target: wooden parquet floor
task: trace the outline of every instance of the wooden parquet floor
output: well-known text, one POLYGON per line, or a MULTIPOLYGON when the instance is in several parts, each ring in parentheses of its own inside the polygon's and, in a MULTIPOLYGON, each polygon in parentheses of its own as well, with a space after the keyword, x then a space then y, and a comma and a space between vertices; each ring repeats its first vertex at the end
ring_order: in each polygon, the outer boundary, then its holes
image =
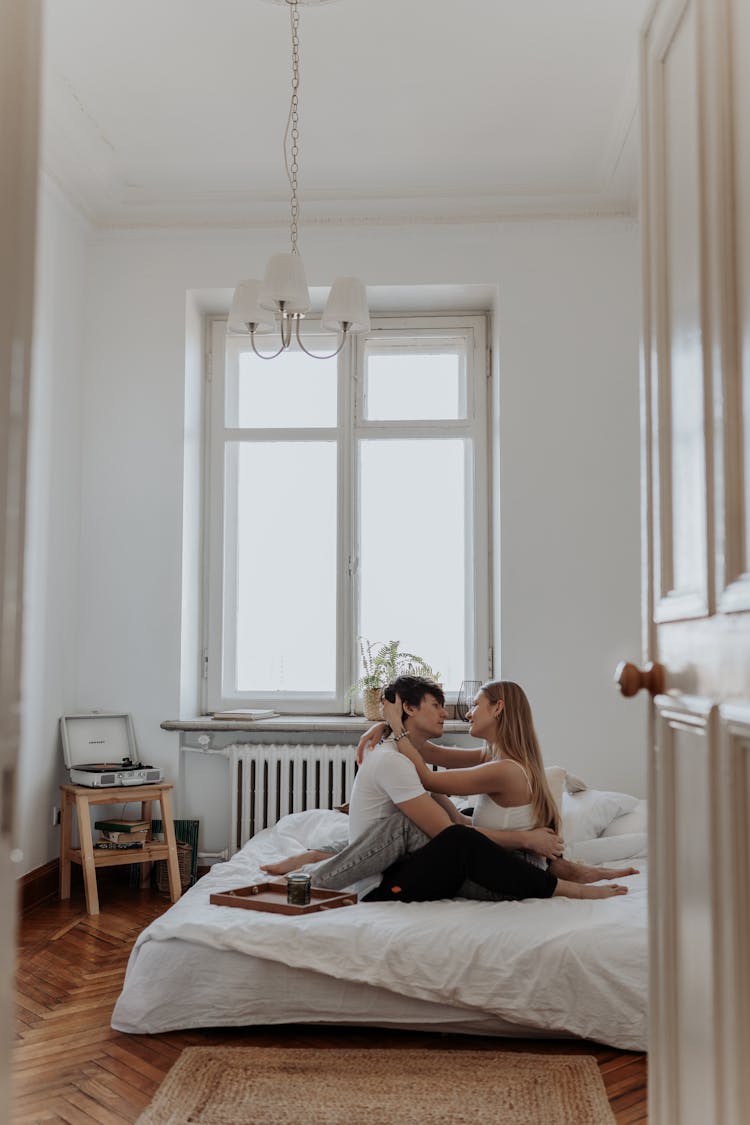
POLYGON ((618 1125, 647 1122, 646 1057, 589 1043, 511 1040, 352 1028, 336 1029, 303 1026, 174 1032, 151 1036, 132 1036, 111 1030, 110 1013, 120 990, 130 949, 140 931, 169 906, 168 900, 153 892, 115 884, 100 889, 102 914, 91 918, 86 914, 82 893, 74 891, 70 902, 38 905, 21 920, 17 977, 17 1021, 13 1068, 14 1091, 11 1125, 30 1125, 37 1122, 66 1122, 75 1125, 123 1125, 134 1122, 148 1104, 169 1069, 187 1045, 243 1042, 248 1045, 299 1047, 410 1047, 531 1051, 535 1053, 586 1053, 596 1056, 618 1125))

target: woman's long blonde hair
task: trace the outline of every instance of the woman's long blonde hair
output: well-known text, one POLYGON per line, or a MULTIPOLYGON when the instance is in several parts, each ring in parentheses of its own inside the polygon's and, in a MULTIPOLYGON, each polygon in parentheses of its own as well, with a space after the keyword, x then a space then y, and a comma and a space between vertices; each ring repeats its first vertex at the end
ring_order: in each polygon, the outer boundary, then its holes
POLYGON ((486 694, 493 704, 503 702, 504 706, 497 719, 494 739, 488 740, 487 759, 509 758, 517 762, 525 769, 530 783, 532 796, 531 803, 537 824, 559 830, 559 813, 548 784, 528 698, 520 685, 510 681, 489 681, 481 686, 480 691, 486 694))

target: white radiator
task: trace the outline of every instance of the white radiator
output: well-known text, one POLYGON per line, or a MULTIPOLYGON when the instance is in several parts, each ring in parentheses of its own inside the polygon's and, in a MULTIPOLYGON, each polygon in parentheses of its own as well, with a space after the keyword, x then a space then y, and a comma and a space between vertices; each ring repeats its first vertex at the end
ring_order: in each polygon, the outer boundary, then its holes
POLYGON ((281 745, 234 745, 223 750, 230 762, 231 790, 231 850, 237 850, 251 837, 263 828, 271 826, 286 814, 317 808, 331 809, 348 801, 356 770, 356 746, 285 744, 281 745))

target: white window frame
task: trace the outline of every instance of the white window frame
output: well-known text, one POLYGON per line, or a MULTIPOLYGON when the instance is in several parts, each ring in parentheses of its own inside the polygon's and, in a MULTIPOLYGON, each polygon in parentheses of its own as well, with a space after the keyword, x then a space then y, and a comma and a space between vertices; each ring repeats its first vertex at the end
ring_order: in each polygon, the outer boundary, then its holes
MULTIPOLYGON (((467 437, 466 568, 465 608, 466 630, 464 664, 466 677, 483 680, 491 673, 491 493, 488 325, 485 315, 444 314, 373 317, 370 335, 348 341, 338 358, 338 424, 335 428, 238 430, 224 427, 224 403, 227 362, 226 318, 210 318, 207 326, 206 467, 203 678, 205 711, 245 706, 272 707, 285 714, 348 714, 354 705, 345 697, 350 684, 357 678, 359 581, 357 551, 360 500, 356 452, 357 442, 363 438, 467 437), (232 527, 225 528, 225 444, 231 440, 289 440, 334 440, 338 443, 337 644, 336 691, 330 694, 232 692, 226 681, 234 645, 233 620, 235 579, 232 527), (364 369, 366 341, 403 338, 406 343, 416 335, 437 339, 465 338, 466 369, 466 418, 453 420, 366 421, 364 406, 364 369)), ((305 337, 315 334, 316 321, 305 319, 305 337)), ((449 696, 460 685, 444 685, 449 696)))

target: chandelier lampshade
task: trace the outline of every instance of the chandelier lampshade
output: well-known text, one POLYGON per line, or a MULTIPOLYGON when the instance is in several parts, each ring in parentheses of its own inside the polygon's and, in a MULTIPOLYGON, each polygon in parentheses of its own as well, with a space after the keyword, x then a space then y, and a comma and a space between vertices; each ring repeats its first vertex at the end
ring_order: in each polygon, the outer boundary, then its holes
POLYGON ((303 314, 309 311, 311 303, 302 258, 296 253, 275 253, 268 261, 259 300, 262 307, 273 312, 282 310, 288 314, 303 314))
POLYGON ((334 281, 323 312, 322 325, 324 329, 338 332, 344 330, 343 326, 346 325, 348 331, 354 333, 369 332, 371 327, 365 287, 361 280, 353 277, 341 277, 334 281))
POLYGON ((358 278, 344 277, 334 280, 324 309, 322 323, 324 330, 338 334, 336 350, 326 357, 306 347, 300 335, 300 324, 311 305, 304 267, 297 245, 299 222, 298 185, 300 146, 299 109, 300 74, 299 35, 299 5, 323 3, 328 0, 273 0, 287 5, 290 15, 292 58, 292 75, 289 113, 283 144, 285 166, 291 192, 290 217, 290 236, 291 252, 274 254, 268 262, 262 283, 256 280, 243 281, 236 288, 226 330, 233 334, 249 334, 252 350, 262 359, 273 359, 295 343, 310 357, 322 359, 331 358, 340 352, 349 336, 370 331, 370 320, 364 284, 358 278), (280 345, 276 351, 265 354, 256 348, 254 335, 275 330, 280 334, 280 345))
POLYGON ((257 280, 247 280, 239 284, 236 289, 229 315, 227 328, 231 334, 247 334, 250 330, 249 326, 253 324, 255 333, 273 332, 276 326, 273 314, 259 304, 259 298, 262 288, 262 283, 257 280))

